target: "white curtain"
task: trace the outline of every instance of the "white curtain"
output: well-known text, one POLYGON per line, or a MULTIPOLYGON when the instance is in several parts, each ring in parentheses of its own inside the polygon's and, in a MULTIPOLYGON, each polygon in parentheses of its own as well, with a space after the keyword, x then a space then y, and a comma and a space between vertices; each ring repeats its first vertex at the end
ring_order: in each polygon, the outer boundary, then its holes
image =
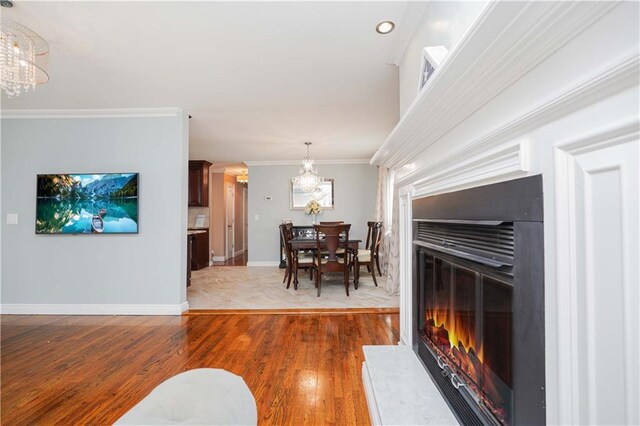
POLYGON ((388 218, 386 213, 387 207, 388 181, 389 169, 383 166, 378 166, 378 175, 376 201, 375 220, 383 223, 381 240, 379 252, 379 262, 381 270, 383 274, 387 273, 388 238, 385 234, 388 227, 388 218))
POLYGON ((395 295, 399 294, 399 289, 400 285, 399 276, 400 256, 399 249, 399 198, 392 193, 392 221, 391 232, 388 239, 389 240, 388 253, 388 275, 386 288, 389 293, 395 295))
POLYGON ((383 234, 379 252, 380 260, 380 266, 383 273, 388 275, 387 284, 387 291, 392 294, 398 293, 398 265, 399 261, 398 252, 398 245, 397 240, 394 246, 394 238, 397 238, 397 217, 394 195, 393 193, 394 187, 393 181, 394 177, 394 172, 383 166, 378 166, 378 181, 376 203, 376 221, 383 222, 383 234))

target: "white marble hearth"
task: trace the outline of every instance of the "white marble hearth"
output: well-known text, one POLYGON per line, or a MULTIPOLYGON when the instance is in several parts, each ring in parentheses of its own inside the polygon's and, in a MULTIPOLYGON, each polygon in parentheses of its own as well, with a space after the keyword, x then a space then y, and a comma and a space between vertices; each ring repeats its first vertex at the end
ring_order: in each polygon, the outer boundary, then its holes
POLYGON ((411 347, 407 346, 363 346, 365 361, 363 365, 362 374, 371 418, 373 425, 457 425, 458 423, 448 405, 411 347))

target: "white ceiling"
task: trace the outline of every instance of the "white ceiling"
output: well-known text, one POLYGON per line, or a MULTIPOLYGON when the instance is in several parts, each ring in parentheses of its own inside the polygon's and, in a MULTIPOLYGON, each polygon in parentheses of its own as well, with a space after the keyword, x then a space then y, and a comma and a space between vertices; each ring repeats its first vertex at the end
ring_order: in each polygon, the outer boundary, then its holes
POLYGON ((40 33, 50 44, 50 82, 25 95, 12 99, 2 95, 2 108, 52 109, 181 107, 193 116, 190 125, 190 158, 225 162, 300 159, 305 153, 304 140, 313 141, 312 157, 319 159, 369 159, 398 121, 398 76, 396 67, 385 63, 396 32, 383 36, 375 32, 375 24, 383 20, 401 21, 406 2, 24 2, 17 0, 13 9, 3 9, 10 17, 40 33))

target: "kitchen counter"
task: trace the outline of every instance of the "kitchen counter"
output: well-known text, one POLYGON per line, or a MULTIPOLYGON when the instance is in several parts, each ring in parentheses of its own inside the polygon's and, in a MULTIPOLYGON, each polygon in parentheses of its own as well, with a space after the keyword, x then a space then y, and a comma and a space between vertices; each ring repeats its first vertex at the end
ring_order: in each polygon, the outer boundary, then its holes
POLYGON ((191 247, 192 245, 192 251, 191 264, 192 270, 198 270, 209 266, 210 262, 209 239, 209 228, 187 228, 187 237, 192 240, 191 247))

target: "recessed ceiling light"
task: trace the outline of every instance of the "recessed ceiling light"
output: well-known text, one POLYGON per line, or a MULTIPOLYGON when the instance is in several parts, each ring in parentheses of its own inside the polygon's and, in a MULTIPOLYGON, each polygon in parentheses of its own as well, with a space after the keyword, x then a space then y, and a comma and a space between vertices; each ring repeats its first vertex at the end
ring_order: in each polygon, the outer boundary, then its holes
POLYGON ((9 0, 1 0, 0 2, 0 6, 9 8, 13 7, 13 2, 9 0))
POLYGON ((393 31, 395 27, 395 24, 391 21, 383 21, 376 25, 376 31, 381 34, 387 34, 393 31))

